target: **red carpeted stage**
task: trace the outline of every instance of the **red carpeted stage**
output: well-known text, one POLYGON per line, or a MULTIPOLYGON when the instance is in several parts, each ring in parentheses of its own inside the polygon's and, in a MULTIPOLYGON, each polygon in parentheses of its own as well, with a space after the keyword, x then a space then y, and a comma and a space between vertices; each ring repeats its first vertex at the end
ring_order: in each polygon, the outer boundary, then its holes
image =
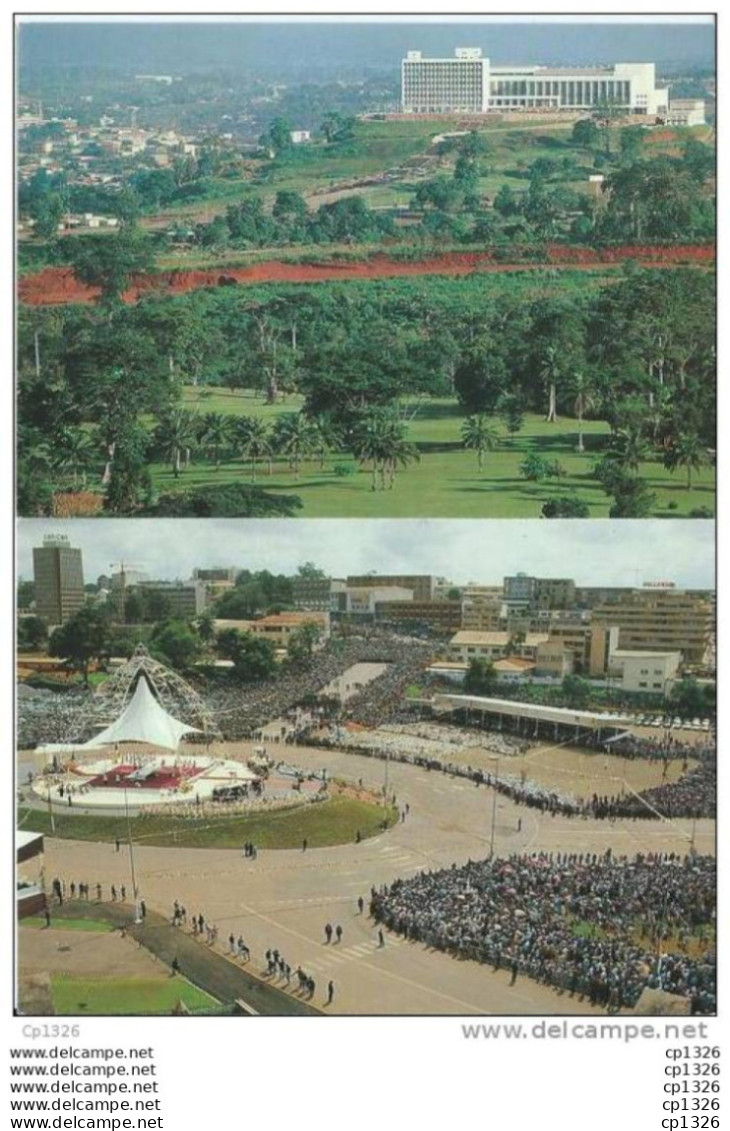
POLYGON ((108 789, 121 788, 142 788, 156 790, 176 789, 200 776, 205 768, 194 765, 168 766, 160 767, 153 764, 145 767, 131 764, 120 764, 90 779, 85 783, 87 787, 108 789))

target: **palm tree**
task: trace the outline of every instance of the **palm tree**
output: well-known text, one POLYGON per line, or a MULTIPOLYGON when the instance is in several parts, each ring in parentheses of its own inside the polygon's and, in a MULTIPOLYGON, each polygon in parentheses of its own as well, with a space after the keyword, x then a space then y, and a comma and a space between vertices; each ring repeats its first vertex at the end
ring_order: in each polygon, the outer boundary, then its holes
POLYGON ((350 441, 352 452, 362 464, 370 460, 372 474, 371 491, 377 490, 378 482, 378 472, 381 471, 381 486, 384 485, 384 465, 389 446, 390 422, 381 409, 375 409, 363 414, 352 430, 350 441))
POLYGON ((692 486, 691 477, 693 471, 699 471, 707 461, 707 453, 697 433, 689 431, 681 433, 673 444, 666 452, 664 458, 664 466, 671 472, 681 467, 685 467, 687 474, 687 490, 690 491, 692 486))
POLYGON ((342 434, 329 413, 323 413, 315 418, 311 425, 313 445, 318 454, 320 462, 320 470, 324 470, 325 457, 328 452, 336 451, 342 443, 342 434))
POLYGON ((612 436, 609 445, 610 454, 614 457, 621 466, 636 473, 639 469, 640 464, 650 458, 650 448, 640 431, 635 428, 618 429, 612 436))
POLYGON ((557 386, 563 375, 563 370, 556 347, 548 346, 545 351, 543 366, 540 372, 540 376, 548 388, 548 409, 546 417, 547 422, 557 422, 556 400, 557 386))
POLYGON ((302 413, 288 413, 281 416, 276 420, 273 431, 274 449, 288 458, 296 480, 299 474, 299 465, 302 459, 313 451, 314 441, 312 427, 302 413))
POLYGON ((578 452, 583 453, 585 449, 583 435, 583 421, 584 413, 591 410, 596 402, 596 393, 591 379, 582 372, 574 372, 572 379, 572 392, 574 396, 574 411, 578 420, 578 452))
POLYGON ((462 424, 461 433, 463 446, 477 453, 478 468, 481 473, 483 469, 484 452, 493 450, 499 442, 499 435, 497 429, 489 423, 489 419, 483 414, 477 414, 466 418, 462 424))
POLYGON ((271 455, 271 446, 269 434, 266 424, 262 419, 254 417, 241 417, 235 423, 235 441, 236 447, 243 457, 251 461, 251 481, 256 483, 256 469, 258 460, 271 455))
POLYGON ((78 486, 79 473, 82 478, 82 485, 86 486, 86 474, 98 459, 98 443, 95 436, 81 428, 68 427, 61 430, 57 438, 56 465, 63 471, 70 470, 73 476, 74 489, 78 486))
POLYGON ((211 412, 205 414, 201 421, 199 439, 207 452, 211 453, 215 463, 215 470, 220 470, 221 452, 228 446, 231 437, 230 418, 220 413, 211 412))
POLYGON ((388 454, 385 460, 384 469, 388 474, 388 488, 392 489, 394 485, 397 467, 400 466, 404 468, 414 461, 420 461, 420 455, 416 445, 406 440, 404 436, 392 435, 388 440, 388 454))
POLYGON ((196 438, 196 419, 194 414, 181 409, 173 408, 158 417, 158 424, 155 430, 154 437, 157 446, 163 458, 170 462, 174 478, 179 477, 182 466, 183 453, 188 453, 196 438))
POLYGON ((398 466, 405 466, 419 457, 416 447, 406 440, 406 424, 392 413, 381 408, 375 408, 363 414, 353 429, 350 438, 351 451, 361 463, 370 461, 372 474, 371 490, 384 489, 393 487, 398 466))

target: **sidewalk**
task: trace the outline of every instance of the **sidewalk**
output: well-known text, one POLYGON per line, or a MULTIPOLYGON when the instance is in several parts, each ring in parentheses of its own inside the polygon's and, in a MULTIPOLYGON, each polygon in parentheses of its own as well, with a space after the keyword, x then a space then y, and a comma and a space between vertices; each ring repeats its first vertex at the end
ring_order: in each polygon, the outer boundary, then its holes
POLYGON ((148 910, 143 924, 135 925, 132 920, 134 910, 130 904, 87 901, 66 902, 62 905, 53 905, 50 909, 53 920, 88 918, 106 921, 124 929, 129 937, 133 938, 168 966, 177 958, 183 976, 222 1003, 230 1005, 241 998, 261 1016, 321 1016, 320 1011, 307 1002, 272 985, 200 942, 184 928, 174 927, 159 913, 148 910))

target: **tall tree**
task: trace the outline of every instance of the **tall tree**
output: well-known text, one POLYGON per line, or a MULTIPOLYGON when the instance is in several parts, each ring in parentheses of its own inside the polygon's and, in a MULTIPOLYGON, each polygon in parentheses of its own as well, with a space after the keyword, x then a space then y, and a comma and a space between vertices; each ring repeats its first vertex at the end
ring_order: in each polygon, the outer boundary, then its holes
POLYGON ((679 468, 685 468, 687 476, 687 490, 690 491, 692 487, 692 471, 699 471, 707 461, 707 453, 697 433, 692 431, 682 431, 664 454, 664 466, 672 472, 679 468))
POLYGON ((257 464, 260 459, 264 459, 272 455, 272 444, 268 428, 262 419, 254 417, 241 417, 235 423, 235 444, 237 449, 244 458, 250 460, 251 472, 251 481, 255 483, 257 464))
POLYGON ((196 436, 196 421, 193 414, 179 408, 174 408, 164 411, 158 418, 158 423, 154 433, 154 442, 162 458, 170 463, 174 478, 178 478, 182 469, 184 456, 195 442, 196 436))
POLYGON ((104 609, 96 605, 85 605, 62 625, 53 632, 49 641, 49 655, 66 658, 82 673, 84 683, 88 686, 89 665, 92 659, 101 657, 107 648, 110 632, 109 618, 104 609))
POLYGON ((476 452, 479 472, 483 471, 483 463, 484 453, 493 450, 499 443, 499 433, 484 414, 467 417, 462 425, 461 432, 463 447, 476 452))
POLYGON ((311 424, 302 412, 284 414, 278 417, 274 425, 272 439, 274 449, 288 459, 296 480, 299 476, 299 467, 302 460, 313 451, 314 441, 311 424))
POLYGON ((584 414, 592 409, 596 402, 596 392, 591 377, 583 371, 577 371, 572 374, 570 381, 570 391, 574 399, 573 403, 574 411, 578 421, 578 444, 577 449, 580 453, 584 452, 583 422, 584 414))
POLYGON ((154 256, 151 238, 147 233, 133 225, 123 225, 114 236, 95 236, 71 241, 70 258, 74 273, 81 282, 100 290, 99 301, 105 304, 111 304, 119 301, 134 275, 150 272, 154 266, 154 256))

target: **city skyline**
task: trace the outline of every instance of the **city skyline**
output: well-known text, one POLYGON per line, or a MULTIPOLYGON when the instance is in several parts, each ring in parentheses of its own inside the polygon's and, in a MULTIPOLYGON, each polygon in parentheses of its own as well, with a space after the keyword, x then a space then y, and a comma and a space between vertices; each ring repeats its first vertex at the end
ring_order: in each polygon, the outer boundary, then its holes
POLYGON ((87 580, 112 572, 111 563, 125 561, 151 578, 172 580, 191 578, 193 569, 225 566, 293 575, 308 560, 335 577, 366 572, 435 574, 463 585, 468 582, 501 583, 503 576, 521 572, 546 577, 572 577, 578 585, 635 586, 658 581, 673 581, 678 588, 715 588, 715 523, 702 520, 644 521, 640 523, 598 524, 589 520, 546 521, 518 520, 367 520, 245 520, 120 519, 110 523, 78 519, 69 524, 49 519, 29 519, 18 522, 17 553, 18 575, 32 578, 32 550, 48 535, 62 530, 82 552, 87 580))

